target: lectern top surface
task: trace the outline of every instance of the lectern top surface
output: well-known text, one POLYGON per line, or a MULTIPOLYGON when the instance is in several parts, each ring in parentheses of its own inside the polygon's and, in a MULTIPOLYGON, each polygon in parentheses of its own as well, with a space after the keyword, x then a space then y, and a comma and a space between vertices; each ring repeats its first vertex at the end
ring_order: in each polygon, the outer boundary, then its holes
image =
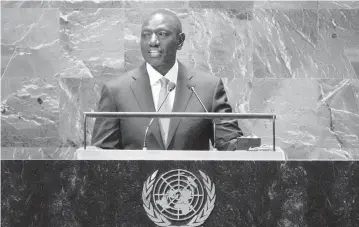
POLYGON ((285 154, 281 148, 276 147, 276 151, 244 151, 240 150, 234 151, 206 151, 184 150, 105 150, 94 147, 87 147, 86 150, 82 147, 76 151, 76 156, 78 160, 219 160, 217 161, 226 160, 281 160, 285 160, 285 154))

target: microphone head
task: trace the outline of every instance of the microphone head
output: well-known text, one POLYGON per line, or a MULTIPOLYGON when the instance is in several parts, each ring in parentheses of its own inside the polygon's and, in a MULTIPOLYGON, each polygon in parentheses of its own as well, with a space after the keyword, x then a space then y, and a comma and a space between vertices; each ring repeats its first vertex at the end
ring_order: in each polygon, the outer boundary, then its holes
POLYGON ((188 89, 193 91, 194 90, 194 86, 191 84, 189 84, 187 85, 188 89))
POLYGON ((194 87, 194 86, 189 85, 187 86, 189 90, 190 89, 193 93, 194 87))
POLYGON ((168 92, 170 92, 174 90, 176 86, 176 84, 170 81, 168 84, 168 92))

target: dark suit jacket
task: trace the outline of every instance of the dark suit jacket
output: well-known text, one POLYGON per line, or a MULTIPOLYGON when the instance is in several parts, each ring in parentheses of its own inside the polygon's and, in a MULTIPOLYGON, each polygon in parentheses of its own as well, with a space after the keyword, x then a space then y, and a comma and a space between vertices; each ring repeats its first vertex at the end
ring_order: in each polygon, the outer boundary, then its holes
MULTIPOLYGON (((98 111, 115 112, 155 112, 149 78, 145 63, 141 66, 107 83, 103 86, 100 100, 98 104, 98 111)), ((183 64, 179 62, 178 77, 175 98, 172 112, 205 112, 197 99, 188 86, 195 86, 196 91, 209 112, 232 112, 231 106, 229 105, 222 81, 219 77, 214 76, 201 72, 193 70, 188 70, 183 64)), ((208 119, 172 118, 170 124, 167 147, 165 147, 161 137, 158 119, 154 120, 151 126, 148 134, 147 145, 148 149, 157 149, 162 150, 166 149, 181 150, 209 150, 209 139, 213 140, 213 130, 212 121, 208 119)), ((145 131, 150 119, 146 118, 126 118, 122 119, 106 118, 97 118, 95 122, 92 138, 92 145, 107 149, 142 149, 145 131)), ((239 128, 236 120, 230 121, 216 120, 216 146, 218 150, 235 149, 234 144, 236 138, 243 135, 239 128)))

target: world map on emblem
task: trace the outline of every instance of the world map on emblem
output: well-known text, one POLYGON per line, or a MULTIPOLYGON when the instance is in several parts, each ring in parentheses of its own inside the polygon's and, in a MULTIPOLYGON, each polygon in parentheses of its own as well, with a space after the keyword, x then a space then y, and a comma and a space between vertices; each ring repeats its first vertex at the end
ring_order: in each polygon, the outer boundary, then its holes
POLYGON ((171 220, 179 221, 186 220, 190 218, 198 212, 202 207, 205 197, 203 187, 201 182, 195 175, 190 172, 180 169, 176 169, 168 172, 159 177, 154 187, 153 194, 153 198, 154 204, 156 208, 160 213, 166 217, 171 220))

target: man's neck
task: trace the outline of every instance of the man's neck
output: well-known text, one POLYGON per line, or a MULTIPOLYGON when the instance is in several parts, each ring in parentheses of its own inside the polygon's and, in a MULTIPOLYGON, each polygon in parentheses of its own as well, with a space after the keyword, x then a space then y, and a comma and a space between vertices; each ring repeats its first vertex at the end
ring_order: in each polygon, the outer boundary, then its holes
POLYGON ((165 76, 172 67, 174 66, 175 62, 175 61, 171 64, 170 64, 163 66, 152 66, 155 70, 159 72, 162 76, 165 76))

